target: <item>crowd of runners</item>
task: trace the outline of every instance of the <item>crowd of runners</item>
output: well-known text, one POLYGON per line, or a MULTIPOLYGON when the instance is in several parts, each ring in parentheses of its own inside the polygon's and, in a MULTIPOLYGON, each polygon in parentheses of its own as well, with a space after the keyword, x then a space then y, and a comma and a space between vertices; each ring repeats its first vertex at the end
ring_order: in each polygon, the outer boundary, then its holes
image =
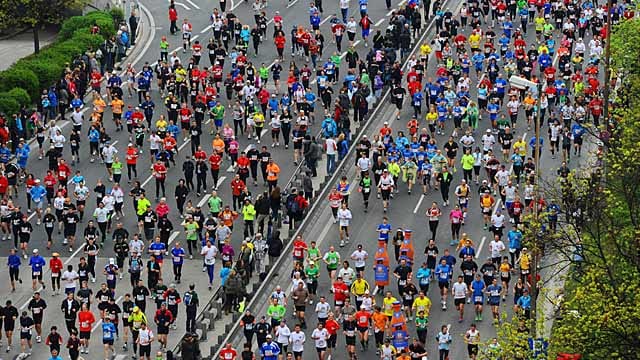
MULTIPOLYGON (((317 174, 318 160, 325 156, 329 175, 352 146, 357 146, 358 184, 351 184, 344 176, 327 199, 340 230, 339 245, 378 240, 379 251, 369 255, 361 248, 350 254, 341 254, 332 246, 322 249, 301 237, 294 239, 292 289, 275 289, 267 314, 245 313, 241 319, 247 342, 243 352, 228 345, 221 353, 222 359, 248 358, 257 349, 264 360, 303 358, 304 341, 314 342, 319 360, 333 357, 338 337, 344 337, 348 358, 357 358, 357 341, 363 351, 371 347, 381 359, 423 359, 434 345, 445 360, 453 340, 446 325, 427 334, 432 298, 438 298, 443 311, 452 304, 461 322, 467 305, 481 322, 489 304, 492 319, 498 322, 500 301, 512 300, 515 312, 526 319, 531 312, 531 256, 524 245, 520 218, 537 207, 549 211, 548 221, 553 231, 561 205, 533 199, 536 179, 535 156, 562 156, 561 176, 566 177, 571 156, 580 156, 588 130, 604 124, 601 72, 607 7, 590 1, 468 1, 453 11, 439 2, 411 0, 393 12, 383 28, 373 31, 366 0, 358 0, 359 14, 350 14, 348 0, 340 0, 340 12, 321 28, 322 2, 309 3, 309 25, 286 26, 281 15, 255 0, 255 23, 242 23, 223 3, 210 14, 212 37, 208 44, 190 40, 193 29, 187 18, 179 28, 175 4, 170 4, 171 35, 180 35, 184 50, 169 54, 169 38, 161 39, 158 64, 144 64, 140 72, 128 64, 124 75, 100 72, 94 61, 79 60, 54 87, 45 90, 38 111, 16 114, 12 122, 3 122, 13 143, 0 147, 0 215, 3 240, 12 240, 15 248, 7 255, 11 288, 30 285, 36 293, 22 314, 9 300, 0 310, 9 353, 15 328, 19 329, 21 352, 31 353, 32 337, 47 344, 54 360, 67 353, 72 360, 87 352, 93 326, 101 321, 105 359, 115 354, 114 342, 134 348, 134 358, 150 359, 153 343, 166 350, 168 333, 185 307, 188 332, 195 332, 195 316, 199 301, 193 286, 184 295, 175 291, 183 265, 203 267, 212 291, 215 258, 222 259, 227 292, 225 310, 234 311, 244 295, 244 287, 253 273, 264 273, 265 257, 279 257, 283 242, 269 228, 281 218, 293 223, 301 221, 313 195, 308 186, 285 195, 279 167, 268 150, 291 154, 294 163, 304 163, 311 178, 317 174), (430 238, 428 245, 414 243, 410 230, 394 232, 386 218, 363 239, 350 239, 351 202, 381 200, 386 214, 400 190, 418 194, 439 191, 442 200, 427 209, 429 229, 415 229, 430 238), (372 136, 351 145, 353 123, 364 121, 387 87, 397 113, 372 136), (491 231, 490 259, 476 264, 475 243, 463 232, 466 216, 482 212, 485 230, 491 231), (235 175, 228 189, 234 201, 225 205, 217 193, 221 170, 230 167, 235 175), (141 185, 137 163, 149 156, 155 192, 141 185), (60 242, 71 252, 81 246, 82 258, 64 266, 58 253, 48 251, 60 242), (43 226, 48 236, 45 254, 29 245, 34 226, 43 226), (279 57, 270 65, 253 63, 260 50, 273 45, 279 57), (436 232, 441 220, 451 225, 450 248, 437 244, 436 232), (42 329, 46 311, 63 311, 66 324, 42 329), (523 90, 509 86, 512 74, 540 84, 523 90), (96 269, 96 260, 104 246, 116 253, 103 269, 96 269), (245 239, 235 250, 229 239, 240 218, 245 239), (174 161, 180 144, 190 140, 190 155, 181 165, 174 161), (81 169, 104 171, 103 181, 87 184, 81 169), (425 23, 435 18, 435 35, 417 44, 425 23), (540 116, 541 139, 526 139, 519 134, 534 126, 540 116), (206 209, 194 206, 188 194, 210 194, 206 209), (317 294, 317 281, 325 276, 331 280, 331 293, 317 294), (119 222, 126 214, 136 214, 139 226, 127 229, 119 222), (128 145, 112 143, 111 134, 128 131, 128 145), (39 174, 30 171, 34 162, 48 161, 48 171, 39 174), (184 227, 184 237, 168 246, 173 228, 184 227), (181 178, 174 191, 165 187, 168 175, 181 178), (295 324, 285 324, 289 301, 293 304, 295 324), (28 264, 32 282, 24 285, 20 273, 28 264), (239 145, 241 136, 253 144, 245 154, 239 145), (164 102, 155 105, 150 94, 159 92, 164 102), (413 118, 400 116, 407 105, 413 109, 413 118), (89 154, 79 153, 82 141, 90 144, 89 154), (73 123, 65 131, 55 119, 73 123), (321 136, 310 129, 317 121, 321 136), (146 311, 149 298, 157 307, 146 311), (130 282, 119 282, 127 272, 130 282), (395 257, 386 253, 393 245, 395 257), (326 51, 331 42, 337 51, 326 51), (26 206, 17 204, 25 196, 26 206)), ((473 360, 483 339, 472 323, 463 339, 473 360)), ((635 16, 626 3, 615 3, 610 12, 613 24, 635 16)))

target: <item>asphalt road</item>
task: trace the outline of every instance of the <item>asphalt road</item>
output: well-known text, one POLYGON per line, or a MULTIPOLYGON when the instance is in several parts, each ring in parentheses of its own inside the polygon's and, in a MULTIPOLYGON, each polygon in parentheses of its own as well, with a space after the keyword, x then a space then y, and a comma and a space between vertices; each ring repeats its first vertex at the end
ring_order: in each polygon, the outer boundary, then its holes
MULTIPOLYGON (((153 15, 154 36, 148 48, 136 66, 136 70, 140 70, 145 62, 152 64, 158 59, 160 38, 164 35, 168 37, 171 44, 170 50, 181 46, 180 36, 170 36, 168 29, 167 8, 168 2, 158 1, 140 1, 141 5, 147 8, 153 15)), ((77 265, 79 257, 85 255, 80 247, 81 239, 76 240, 76 247, 71 253, 62 243, 62 237, 54 232, 54 243, 51 250, 46 250, 46 235, 42 226, 36 225, 35 213, 29 213, 29 220, 34 227, 29 248, 38 248, 48 261, 52 252, 59 252, 65 264, 77 265)), ((192 40, 199 39, 205 44, 212 33, 209 27, 209 10, 218 6, 218 1, 184 1, 184 6, 178 5, 179 18, 188 17, 194 28, 192 40)), ((173 198, 173 190, 182 174, 180 166, 186 155, 190 155, 190 144, 178 138, 179 152, 176 159, 178 166, 169 168, 166 190, 166 195, 172 210, 169 217, 175 228, 169 241, 185 241, 173 198)), ((79 164, 72 167, 74 172, 78 170, 84 176, 88 187, 92 190, 98 179, 102 180, 109 190, 112 186, 104 166, 98 161, 90 163, 88 142, 85 134, 89 127, 84 125, 80 150, 81 158, 79 164)), ((302 1, 272 2, 266 10, 269 18, 277 9, 287 21, 287 31, 290 23, 308 24, 307 3, 302 1)), ((201 303, 205 303, 208 298, 206 288, 206 276, 201 274, 201 260, 186 260, 183 278, 195 282, 201 294, 201 303)), ((15 293, 0 295, 0 301, 11 299, 19 310, 24 309, 32 294, 29 282, 29 268, 23 265, 21 269, 24 282, 15 293)), ((43 297, 49 304, 43 328, 47 330, 53 324, 63 324, 63 318, 58 308, 63 298, 51 295, 48 283, 46 289, 36 288, 42 291, 43 297)), ((147 144, 138 161, 138 179, 142 182, 150 200, 156 196, 150 169, 151 164, 147 144)), ((123 162, 129 137, 126 132, 116 132, 109 106, 104 114, 105 126, 119 152, 118 155, 123 162)), ((291 176, 295 168, 290 150, 268 148, 274 159, 281 167, 281 186, 291 176)), ((38 161, 36 144, 32 144, 32 150, 27 169, 42 179, 48 167, 46 158, 38 161)), ((130 198, 126 197, 124 208, 125 216, 119 220, 130 233, 136 231, 136 221, 130 198)), ((383 3, 372 3, 369 7, 369 12, 376 25, 384 26, 384 20, 389 14, 383 3)), ((232 173, 221 171, 218 193, 226 204, 231 202, 229 183, 232 173)), ((253 18, 249 3, 237 2, 231 6, 243 23, 253 24, 253 18)), ((262 62, 270 64, 276 56, 274 45, 267 39, 258 58, 251 58, 257 65, 262 62)), ((107 241, 106 246, 99 252, 97 268, 99 272, 113 254, 111 241, 107 241)), ((166 114, 161 97, 154 82, 151 94, 156 106, 155 115, 166 114)), ((92 194, 88 200, 85 219, 78 227, 78 236, 82 232, 95 207, 95 198, 92 194)), ((326 4, 321 30, 330 39, 329 19, 333 13, 331 5, 326 4)), ((36 344, 33 359, 48 359, 48 352, 42 344, 36 344)), ((188 198, 196 205, 205 203, 207 198, 204 194, 199 197, 192 191, 188 198)), ((123 293, 131 289, 126 281, 118 286, 116 297, 120 303, 123 293)), ((13 245, 12 241, 0 241, 0 254, 6 254, 13 245)), ((15 201, 26 213, 26 201, 23 188, 19 196, 15 201)), ((67 139, 72 127, 69 121, 58 122, 67 139)), ((101 344, 99 339, 91 343, 90 354, 100 354, 101 344)), ((207 152, 210 148, 211 136, 206 131, 201 138, 207 152)), ((242 238, 242 231, 235 231, 232 241, 237 248, 242 238)), ((182 335, 184 331, 184 314, 181 315, 178 329, 171 332, 182 335)), ((125 88, 125 104, 137 106, 137 97, 128 98, 125 88)), ((257 186, 249 185, 254 196, 264 189, 261 184, 257 186)), ((123 190, 128 193, 130 186, 125 182, 127 178, 125 168, 122 184, 123 190)), ((328 40, 325 50, 325 54, 335 51, 335 46, 328 40)), ((252 142, 241 136, 239 141, 243 149, 252 142)), ((186 292, 187 280, 177 285, 180 293, 186 292)), ((104 277, 98 274, 98 283, 89 285, 95 292, 104 277)), ((70 163, 70 149, 65 145, 64 158, 70 163)), ((17 339, 14 335, 14 346, 9 355, 18 353, 17 339)), ((100 327, 95 327, 94 336, 101 338, 100 327)), ((116 342, 120 360, 124 354, 120 351, 121 342, 116 342)), ((350 11, 357 11, 357 2, 352 1, 350 11)), ((173 347, 179 338, 175 337, 170 340, 169 347, 173 347)), ((185 61, 188 55, 178 51, 178 55, 185 61)), ((288 51, 284 54, 286 63, 291 59, 288 51)), ((227 169, 229 164, 226 159, 222 168, 227 169)), ((317 133, 318 126, 314 126, 311 133, 317 133)), ((49 273, 45 271, 44 277, 49 281, 49 273)), ((166 266, 164 271, 171 272, 170 266, 166 266)), ((301 64, 301 58, 296 58, 297 64, 301 64)), ((216 287, 219 282, 216 269, 216 287)), ((91 111, 84 113, 87 119, 91 111)), ((208 181, 210 187, 212 180, 209 176, 208 181)), ((153 317, 148 309, 147 316, 153 317)), ((357 49, 364 49, 361 43, 357 49)), ((206 214, 206 204, 202 210, 206 214)), ((62 331, 63 336, 67 336, 66 331, 62 331)), ((322 116, 320 108, 318 119, 322 116)), ((225 121, 231 121, 228 115, 225 121)), ((203 62, 208 63, 206 57, 203 62)))
MULTIPOLYGON (((458 171, 454 173, 449 196, 451 206, 443 206, 440 191, 430 190, 423 195, 420 184, 416 185, 412 194, 408 196, 406 183, 399 184, 399 193, 392 199, 388 212, 383 214, 382 201, 371 195, 368 212, 364 212, 361 194, 353 190, 350 195, 349 206, 353 216, 350 227, 351 241, 345 247, 339 248, 339 226, 334 224, 328 202, 316 212, 302 234, 308 243, 315 240, 323 254, 333 245, 343 260, 350 260, 350 256, 360 243, 369 256, 365 279, 374 287, 373 257, 377 247, 377 227, 382 221, 382 216, 387 216, 394 232, 398 228, 413 230, 413 242, 415 250, 415 263, 420 264, 427 259, 423 252, 431 235, 425 212, 435 201, 443 213, 435 240, 441 256, 446 248, 455 256, 459 255, 450 244, 451 238, 448 215, 456 201, 454 191, 462 178, 462 172, 458 161, 458 171)), ((431 300, 433 305, 430 311, 428 337, 426 347, 430 357, 437 357, 438 347, 434 338, 442 325, 450 324, 453 340, 449 359, 467 359, 467 348, 463 338, 471 323, 475 323, 473 304, 466 304, 464 322, 458 323, 458 313, 454 307, 452 297, 449 293, 447 312, 440 309, 440 294, 436 283, 432 283, 427 295, 431 300)), ((479 208, 477 185, 471 183, 471 196, 468 216, 461 231, 474 241, 476 252, 476 262, 480 268, 489 255, 489 243, 492 239, 492 232, 483 229, 483 221, 479 208)), ((293 269, 293 263, 287 260, 272 278, 262 293, 258 293, 254 308, 249 308, 258 318, 266 313, 268 298, 278 284, 287 290, 291 288, 290 274, 293 269)), ((406 123, 413 115, 413 110, 405 99, 400 121, 395 121, 395 106, 385 106, 367 133, 371 137, 377 133, 384 121, 388 121, 394 133, 399 130, 405 130, 406 123)), ((539 169, 545 181, 553 181, 561 164, 561 156, 552 159, 549 149, 548 122, 540 129, 544 143, 539 169)), ((307 320, 306 341, 304 351, 304 359, 316 359, 316 353, 311 334, 317 323, 317 318, 313 310, 315 303, 306 307, 307 320)), ((481 341, 485 342, 496 336, 496 328, 491 322, 491 311, 489 306, 484 306, 483 321, 477 323, 481 341)), ((321 265, 317 295, 326 295, 328 303, 333 304, 333 296, 329 291, 331 285, 325 266, 321 265)), ((535 129, 527 129, 523 110, 521 110, 514 138, 524 138, 527 144, 535 133, 535 129)), ((515 282, 515 275, 511 280, 508 298, 500 305, 500 312, 511 315, 513 311, 513 298, 512 287, 515 282)), ((572 156, 570 168, 589 167, 587 151, 583 150, 582 157, 572 156)), ((356 166, 347 166, 341 170, 353 187, 358 185, 356 166)), ((480 145, 480 138, 490 126, 486 113, 474 135, 476 145, 480 145)), ((332 358, 346 358, 344 336, 341 329, 338 333, 337 353, 332 358)), ((229 336, 236 349, 241 349, 245 339, 239 330, 229 336)), ((358 357, 368 358, 374 355, 373 339, 370 337, 370 346, 366 352, 361 352, 359 342, 356 347, 358 357)), ((471 98, 476 100, 478 77, 471 70, 471 98)), ((289 304, 286 317, 288 325, 292 330, 297 321, 291 317, 295 309, 289 304)), ((435 136, 440 145, 446 142, 453 129, 448 122, 445 135, 435 136)), ((526 37, 527 45, 536 40, 531 28, 526 37)), ((428 76, 433 73, 435 62, 432 56, 429 65, 428 76)), ((388 288, 398 297, 394 278, 388 288)), ((452 278, 461 274, 459 258, 452 278)), ((415 327, 412 323, 408 328, 411 336, 416 336, 415 327)), ((506 233, 512 226, 507 223, 503 239, 507 247, 506 233)), ((494 212, 501 206, 500 197, 495 195, 497 203, 494 212)), ((377 304, 382 304, 382 294, 376 294, 377 304)), ((393 259, 393 247, 389 245, 388 254, 393 259)), ((487 178, 486 172, 481 169, 481 180, 487 178)), ((495 144, 494 150, 497 155, 501 145, 495 144)), ((397 263, 391 259, 391 272, 397 263)), ((506 114, 507 109, 504 105, 500 112, 506 114)), ((521 184, 519 191, 521 197, 524 188, 521 184)), ((349 158, 347 164, 353 163, 354 159, 349 158)), ((414 265, 413 270, 417 271, 418 265, 414 265)), ((527 156, 532 152, 528 149, 527 156)))

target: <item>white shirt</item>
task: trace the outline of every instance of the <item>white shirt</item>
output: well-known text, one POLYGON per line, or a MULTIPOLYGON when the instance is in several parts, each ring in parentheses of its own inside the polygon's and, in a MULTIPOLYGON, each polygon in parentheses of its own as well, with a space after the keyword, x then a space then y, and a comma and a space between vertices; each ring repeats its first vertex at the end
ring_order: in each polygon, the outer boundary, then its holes
POLYGON ((141 345, 149 345, 153 339, 154 335, 151 329, 147 327, 146 329, 141 329, 140 328, 138 337, 140 346, 141 345))
POLYGON ((337 145, 334 139, 332 138, 327 138, 325 141, 326 150, 326 154, 329 155, 335 155, 337 151, 337 145))
POLYGON ((340 8, 343 9, 348 9, 349 7, 349 0, 340 0, 340 8))
POLYGON ((298 332, 292 332, 289 338, 289 342, 292 346, 292 351, 297 352, 302 352, 304 349, 304 344, 306 340, 306 338, 305 334, 302 331, 298 332))
POLYGON ((320 302, 316 303, 315 311, 318 317, 318 318, 322 318, 326 319, 328 317, 328 313, 330 310, 330 305, 326 302, 320 302))
POLYGON ((102 208, 98 207, 94 211, 93 215, 96 219, 98 223, 106 223, 108 220, 108 216, 109 212, 106 208, 102 208))
POLYGON ((355 271, 350 267, 349 267, 345 269, 344 267, 339 270, 338 275, 339 276, 343 279, 344 283, 348 285, 349 286, 352 284, 355 277, 355 271))
POLYGON ((321 348, 326 348, 327 344, 326 340, 328 337, 328 331, 324 328, 320 330, 321 329, 315 328, 312 334, 312 338, 314 339, 315 343, 315 347, 318 348, 323 349, 321 348))
POLYGON ((454 299, 458 299, 465 298, 468 289, 467 285, 463 282, 464 283, 455 282, 452 286, 452 290, 454 298, 454 299))
POLYGON ((65 271, 62 275, 61 279, 65 281, 65 289, 75 288, 76 286, 76 280, 79 276, 77 272, 72 270, 73 271, 65 271))
POLYGON ((124 193, 122 190, 122 188, 112 188, 111 194, 115 200, 116 203, 122 203, 124 200, 124 193))
POLYGON ((351 258, 356 261, 355 262, 355 266, 356 268, 361 267, 365 267, 366 265, 365 261, 368 256, 367 252, 363 250, 357 250, 352 253, 351 258))
POLYGON ((102 154, 105 158, 105 162, 108 163, 112 163, 113 161, 113 159, 114 155, 119 151, 112 145, 105 147, 102 150, 102 154))
POLYGON ((276 327, 276 341, 281 344, 288 344, 289 342, 289 337, 292 333, 285 323, 284 327, 283 325, 276 327))
POLYGON ((494 240, 490 242, 489 247, 491 252, 491 256, 494 258, 500 257, 501 256, 501 252, 505 250, 505 246, 502 240, 496 241, 494 240))
POLYGON ((205 264, 209 265, 213 265, 215 262, 215 258, 217 254, 218 250, 215 246, 211 246, 211 247, 206 246, 202 248, 201 253, 204 257, 205 264))
POLYGON ((495 137, 492 135, 488 135, 486 134, 482 136, 483 150, 488 151, 486 150, 491 150, 493 146, 495 143, 495 137))
POLYGON ((351 211, 348 209, 342 209, 342 208, 338 210, 337 215, 338 218, 340 223, 340 226, 349 226, 352 215, 351 211))
POLYGON ((506 170, 499 170, 496 174, 495 176, 498 181, 497 181, 499 186, 506 186, 508 182, 510 175, 510 173, 506 170))
POLYGON ((505 217, 503 214, 497 215, 499 214, 495 214, 491 216, 491 221, 494 226, 494 227, 498 227, 500 228, 504 226, 505 217))

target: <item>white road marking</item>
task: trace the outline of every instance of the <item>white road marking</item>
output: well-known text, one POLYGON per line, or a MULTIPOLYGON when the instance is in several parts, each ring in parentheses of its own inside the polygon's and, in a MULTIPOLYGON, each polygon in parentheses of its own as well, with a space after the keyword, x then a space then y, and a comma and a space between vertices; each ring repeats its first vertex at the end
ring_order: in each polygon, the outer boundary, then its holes
POLYGON ((197 4, 190 0, 184 0, 186 1, 192 6, 196 9, 198 9, 199 10, 200 8, 197 4))
POLYGON ((143 188, 150 182, 153 177, 153 175, 149 175, 149 177, 141 184, 141 188, 142 186, 143 188))
POLYGON ((212 30, 213 25, 210 25, 206 27, 199 33, 203 34, 210 30, 211 28, 212 30))
POLYGON ((486 236, 483 236, 476 252, 476 258, 479 258, 481 252, 486 240, 486 236))
POLYGON ((381 19, 377 21, 377 22, 373 25, 377 27, 381 24, 387 19, 385 18, 381 18, 381 19))
POLYGON ((190 138, 186 138, 188 139, 185 141, 183 141, 183 145, 182 143, 178 148, 178 152, 182 150, 186 145, 190 143, 190 138))
POLYGON ((173 2, 176 4, 174 5, 178 5, 182 7, 187 10, 191 10, 190 8, 183 3, 179 2, 173 2))
POLYGON ((416 214, 418 211, 420 207, 423 200, 424 200, 425 196, 426 195, 422 194, 421 195, 417 204, 415 208, 414 209, 413 213, 416 214))
POLYGON ((293 0, 292 2, 291 0, 287 6, 287 8, 289 8, 296 4, 299 1, 297 0, 293 0))
POLYGON ((168 240, 168 241, 169 246, 177 237, 180 233, 180 231, 174 231, 171 235, 168 240))
MULTIPOLYGON (((361 41, 362 40, 358 40, 354 42, 353 45, 354 49, 361 41)), ((347 53, 347 51, 346 51, 342 53, 340 57, 341 59, 345 57, 347 53)))
POLYGON ((238 2, 234 4, 234 3, 232 0, 231 3, 232 5, 230 11, 233 11, 234 10, 244 2, 242 1, 238 1, 238 2))
POLYGON ((320 22, 320 25, 322 25, 331 19, 333 15, 329 15, 331 16, 328 16, 320 22))

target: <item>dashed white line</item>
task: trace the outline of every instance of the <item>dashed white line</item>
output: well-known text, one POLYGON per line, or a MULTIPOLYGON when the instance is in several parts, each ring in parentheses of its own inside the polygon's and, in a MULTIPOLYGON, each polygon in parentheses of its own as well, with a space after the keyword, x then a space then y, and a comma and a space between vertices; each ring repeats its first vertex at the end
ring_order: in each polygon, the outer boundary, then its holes
POLYGON ((481 252, 486 240, 486 236, 483 236, 479 245, 476 252, 476 258, 479 258, 481 252))
POLYGON ((199 10, 200 8, 197 4, 190 0, 184 0, 186 1, 192 6, 196 9, 198 9, 199 10))
POLYGON ((416 214, 418 211, 420 207, 423 200, 424 200, 425 196, 426 195, 422 194, 421 195, 417 204, 415 208, 414 209, 413 213, 416 214))

